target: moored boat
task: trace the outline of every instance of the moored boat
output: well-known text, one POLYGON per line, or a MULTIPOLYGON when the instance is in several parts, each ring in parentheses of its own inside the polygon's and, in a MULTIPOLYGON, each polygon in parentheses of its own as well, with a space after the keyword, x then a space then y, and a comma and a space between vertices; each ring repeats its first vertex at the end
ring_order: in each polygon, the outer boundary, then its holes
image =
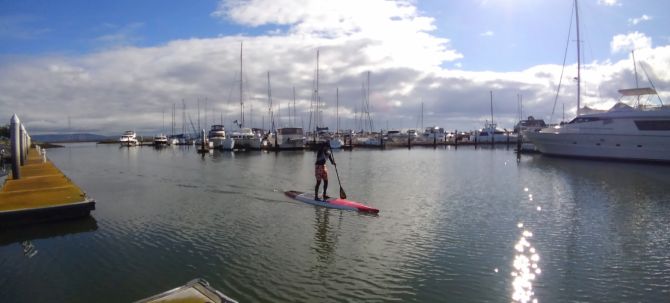
MULTIPOLYGON (((281 150, 300 149, 305 149, 306 139, 302 128, 298 127, 286 127, 284 128, 278 128, 276 134, 277 144, 277 148, 281 150)), ((275 142, 270 142, 273 144, 275 142)))
POLYGON ((233 150, 235 145, 234 139, 227 136, 223 125, 212 125, 210 130, 208 134, 209 141, 212 148, 226 150, 233 150))
POLYGON ((119 139, 120 144, 124 146, 134 146, 138 144, 138 141, 136 137, 136 133, 133 131, 125 131, 124 133, 119 139))

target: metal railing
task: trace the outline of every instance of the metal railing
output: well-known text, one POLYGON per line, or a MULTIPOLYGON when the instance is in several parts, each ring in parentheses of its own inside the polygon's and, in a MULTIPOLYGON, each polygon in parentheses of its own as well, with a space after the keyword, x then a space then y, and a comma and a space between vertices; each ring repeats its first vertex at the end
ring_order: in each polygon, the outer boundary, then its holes
MULTIPOLYGON (((14 114, 11 119, 10 124, 10 141, 11 159, 12 179, 21 179, 21 174, 20 167, 26 164, 29 150, 32 142, 30 136, 16 114, 14 114)), ((44 162, 46 159, 46 153, 38 146, 36 149, 41 156, 44 162)))

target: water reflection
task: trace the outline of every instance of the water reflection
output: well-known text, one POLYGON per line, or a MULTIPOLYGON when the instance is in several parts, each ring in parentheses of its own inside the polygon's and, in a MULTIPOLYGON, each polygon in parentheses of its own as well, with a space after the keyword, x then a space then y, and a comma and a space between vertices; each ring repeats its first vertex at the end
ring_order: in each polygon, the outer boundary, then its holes
POLYGON ((331 210, 323 207, 315 207, 315 232, 314 239, 315 247, 313 248, 316 253, 317 259, 317 266, 320 267, 323 265, 331 264, 334 262, 335 252, 338 242, 342 220, 342 211, 338 211, 339 214, 336 226, 331 226, 330 220, 331 210))
POLYGON ((25 226, 19 226, 8 228, 3 228, 0 234, 0 246, 3 246, 20 242, 29 242, 40 239, 45 239, 87 232, 95 231, 98 229, 97 222, 93 217, 89 216, 81 219, 47 223, 25 226))
POLYGON ((24 256, 25 256, 30 259, 31 258, 35 256, 38 252, 38 251, 35 247, 31 241, 22 241, 21 244, 23 251, 24 256))
MULTIPOLYGON (((536 250, 531 244, 530 239, 533 235, 529 230, 524 229, 518 241, 514 247, 516 252, 513 263, 513 270, 511 274, 513 278, 512 282, 513 290, 512 299, 516 302, 538 302, 533 290, 533 283, 536 278, 541 272, 541 270, 538 264, 540 257, 536 250)), ((519 227, 523 229, 523 224, 519 222, 519 227)))

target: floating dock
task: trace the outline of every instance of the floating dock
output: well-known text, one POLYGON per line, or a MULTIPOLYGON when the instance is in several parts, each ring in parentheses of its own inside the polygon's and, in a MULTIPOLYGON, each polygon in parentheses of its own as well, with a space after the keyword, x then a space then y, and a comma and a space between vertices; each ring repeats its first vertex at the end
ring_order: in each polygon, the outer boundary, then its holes
POLYGON ((87 197, 81 189, 69 179, 50 161, 44 157, 34 148, 30 148, 24 165, 20 166, 20 179, 15 179, 9 175, 0 191, 0 226, 6 226, 60 220, 88 216, 91 210, 95 210, 95 201, 87 197))

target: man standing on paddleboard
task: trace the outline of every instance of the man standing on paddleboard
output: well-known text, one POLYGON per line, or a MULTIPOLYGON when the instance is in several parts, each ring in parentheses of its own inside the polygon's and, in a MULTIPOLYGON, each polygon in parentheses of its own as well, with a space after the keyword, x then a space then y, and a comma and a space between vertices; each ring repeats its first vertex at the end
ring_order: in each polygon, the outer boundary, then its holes
POLYGON ((320 145, 318 149, 317 154, 315 165, 315 175, 316 179, 315 194, 314 200, 319 200, 318 193, 322 179, 324 184, 323 191, 323 202, 330 198, 327 194, 328 180, 328 172, 326 166, 326 160, 329 159, 332 165, 337 166, 328 148, 328 142, 325 142, 320 145))

